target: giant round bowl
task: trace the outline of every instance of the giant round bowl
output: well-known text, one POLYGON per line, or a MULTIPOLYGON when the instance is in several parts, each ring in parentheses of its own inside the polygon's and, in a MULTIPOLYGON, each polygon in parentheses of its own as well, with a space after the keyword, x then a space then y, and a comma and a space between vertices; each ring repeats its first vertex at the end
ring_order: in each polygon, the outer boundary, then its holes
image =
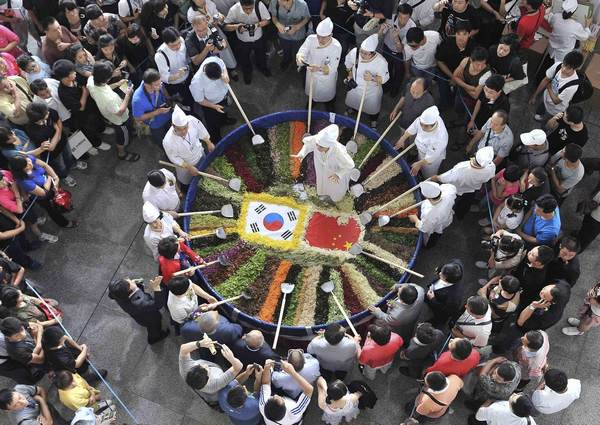
MULTIPOLYGON (((228 179, 241 178, 241 191, 231 190, 227 184, 203 177, 195 178, 190 185, 185 201, 185 211, 219 210, 223 205, 233 204, 234 218, 217 213, 184 218, 184 230, 199 237, 191 242, 191 247, 209 263, 224 255, 230 260, 228 265, 216 263, 198 271, 198 277, 207 291, 220 300, 236 296, 243 292, 251 296, 222 305, 222 311, 231 319, 251 328, 274 334, 282 302, 281 283, 295 284, 294 290, 286 298, 281 335, 291 340, 309 337, 333 321, 346 325, 334 298, 338 300, 356 326, 361 325, 372 317, 367 310, 368 305, 381 305, 394 296, 394 284, 416 279, 403 271, 402 267, 412 269, 421 245, 421 237, 404 214, 393 217, 387 226, 378 226, 378 215, 391 216, 420 200, 418 190, 394 202, 389 202, 416 184, 405 161, 401 159, 387 167, 374 178, 367 178, 382 168, 397 153, 385 139, 364 164, 358 183, 364 183, 365 193, 356 199, 349 194, 337 204, 316 194, 314 160, 311 153, 302 162, 291 157, 300 150, 306 129, 307 110, 292 110, 263 116, 252 121, 255 131, 264 137, 266 143, 254 146, 251 141, 252 134, 246 124, 225 135, 213 152, 197 164, 200 170, 228 179), (320 285, 327 281, 334 282, 333 295, 322 291, 320 285), (367 225, 358 216, 365 211, 372 213, 373 219, 367 225), (217 228, 225 229, 226 239, 214 235, 217 228), (364 253, 349 252, 353 245, 362 249, 364 253)), ((346 144, 352 137, 355 121, 347 116, 312 111, 312 135, 330 123, 338 124, 342 130, 340 142, 346 144)), ((354 158, 357 167, 380 135, 361 123, 356 140, 359 149, 354 158)))

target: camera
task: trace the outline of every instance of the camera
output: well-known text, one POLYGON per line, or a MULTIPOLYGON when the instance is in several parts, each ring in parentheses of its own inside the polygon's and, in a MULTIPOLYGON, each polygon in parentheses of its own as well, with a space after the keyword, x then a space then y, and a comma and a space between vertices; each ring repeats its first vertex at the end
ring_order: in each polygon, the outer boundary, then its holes
POLYGON ((248 31, 250 37, 254 37, 256 28, 256 24, 244 24, 243 27, 244 28, 248 31))
POLYGON ((282 371, 282 366, 281 362, 274 362, 273 366, 273 370, 274 372, 278 372, 282 371))
MULTIPOLYGON (((209 33, 207 42, 212 43, 216 49, 221 50, 223 50, 225 47, 223 43, 223 37, 221 36, 216 28, 212 26, 209 26, 208 31, 209 29, 209 33)), ((253 33, 249 34, 253 36, 253 33)))
POLYGON ((342 80, 347 91, 349 91, 354 89, 359 86, 358 85, 356 81, 353 78, 342 80))
POLYGON ((523 239, 515 235, 505 235, 501 236, 492 236, 489 241, 481 241, 481 247, 487 250, 491 250, 495 252, 496 261, 502 261, 513 257, 518 254, 519 251, 524 248, 524 243, 523 239))
POLYGON ((366 13, 366 8, 368 4, 368 1, 366 0, 357 0, 353 2, 357 5, 358 8, 356 12, 357 14, 364 15, 365 11, 366 13))

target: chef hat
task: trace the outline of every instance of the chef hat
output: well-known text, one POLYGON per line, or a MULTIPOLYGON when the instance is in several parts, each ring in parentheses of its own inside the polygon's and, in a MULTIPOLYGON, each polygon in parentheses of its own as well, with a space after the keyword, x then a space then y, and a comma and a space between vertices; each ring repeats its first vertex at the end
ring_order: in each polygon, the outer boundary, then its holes
POLYGON ((434 105, 424 110, 420 116, 419 120, 421 124, 430 125, 432 125, 436 123, 439 116, 440 116, 439 109, 434 105))
POLYGON ((330 18, 328 17, 320 22, 317 26, 316 31, 317 35, 324 37, 331 35, 333 30, 333 24, 330 18))
POLYGON ((493 160, 494 158, 494 154, 493 147, 491 146, 487 146, 478 150, 476 153, 475 158, 477 162, 481 167, 485 167, 489 165, 493 160))
POLYGON ((539 129, 535 129, 529 132, 521 134, 520 138, 523 144, 527 146, 536 146, 543 145, 546 141, 546 134, 543 130, 539 129))
POLYGON ((426 198, 434 198, 438 197, 441 193, 440 185, 437 183, 429 181, 425 181, 420 183, 420 188, 422 195, 426 198))
POLYGON ((335 145, 339 136, 339 128, 336 124, 332 124, 320 130, 317 134, 316 142, 319 146, 329 148, 335 145))
POLYGON ((375 52, 379 42, 378 36, 377 32, 376 34, 373 34, 367 38, 363 41, 360 47, 361 50, 368 52, 375 52))
POLYGON ((172 116, 172 124, 178 127, 182 127, 187 125, 188 123, 189 118, 184 112, 178 105, 175 105, 172 116))
POLYGON ((564 0, 562 4, 562 8, 565 12, 570 13, 575 12, 578 6, 578 4, 577 0, 564 0))
POLYGON ((158 208, 151 203, 147 201, 146 201, 143 206, 143 220, 147 223, 151 223, 158 219, 160 215, 160 212, 158 208))

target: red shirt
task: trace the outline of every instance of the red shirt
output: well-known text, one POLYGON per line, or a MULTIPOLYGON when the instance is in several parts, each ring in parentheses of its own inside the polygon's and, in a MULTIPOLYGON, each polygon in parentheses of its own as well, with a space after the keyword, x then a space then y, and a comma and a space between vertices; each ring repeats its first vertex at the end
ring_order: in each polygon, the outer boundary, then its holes
POLYGON ((367 339, 362 349, 359 359, 359 363, 374 368, 384 366, 392 362, 397 351, 403 346, 403 338, 397 334, 392 332, 391 334, 390 341, 385 345, 379 345, 370 338, 367 339))
MULTIPOLYGON (((167 285, 171 278, 173 274, 181 270, 181 263, 180 258, 170 259, 163 256, 159 256, 159 267, 160 273, 163 277, 162 282, 163 284, 167 285)), ((190 260, 191 265, 197 264, 201 264, 204 260, 183 242, 184 241, 179 241, 179 256, 184 255, 190 260)))
POLYGON ((425 371, 427 372, 438 371, 447 376, 454 374, 462 378, 479 364, 480 358, 480 353, 476 350, 472 350, 471 353, 467 359, 459 361, 452 358, 450 351, 444 352, 432 366, 425 371))
POLYGON ((522 15, 518 22, 516 32, 519 37, 521 37, 520 48, 528 48, 534 43, 534 36, 540 26, 549 31, 553 30, 544 19, 545 9, 543 3, 538 10, 537 14, 527 16, 524 8, 521 8, 521 13, 522 15))

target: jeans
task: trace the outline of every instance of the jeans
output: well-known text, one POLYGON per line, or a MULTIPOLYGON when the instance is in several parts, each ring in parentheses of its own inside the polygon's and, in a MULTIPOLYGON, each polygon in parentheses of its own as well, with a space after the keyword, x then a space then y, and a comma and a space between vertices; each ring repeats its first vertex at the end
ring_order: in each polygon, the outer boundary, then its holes
POLYGON ((66 142, 61 152, 58 153, 55 157, 50 159, 49 163, 56 172, 58 176, 62 179, 68 176, 70 168, 76 163, 76 159, 73 156, 68 142, 66 142))
POLYGON ((282 66, 284 65, 288 65, 294 61, 296 55, 301 44, 303 40, 289 40, 279 37, 280 45, 283 51, 283 57, 281 62, 282 66))

